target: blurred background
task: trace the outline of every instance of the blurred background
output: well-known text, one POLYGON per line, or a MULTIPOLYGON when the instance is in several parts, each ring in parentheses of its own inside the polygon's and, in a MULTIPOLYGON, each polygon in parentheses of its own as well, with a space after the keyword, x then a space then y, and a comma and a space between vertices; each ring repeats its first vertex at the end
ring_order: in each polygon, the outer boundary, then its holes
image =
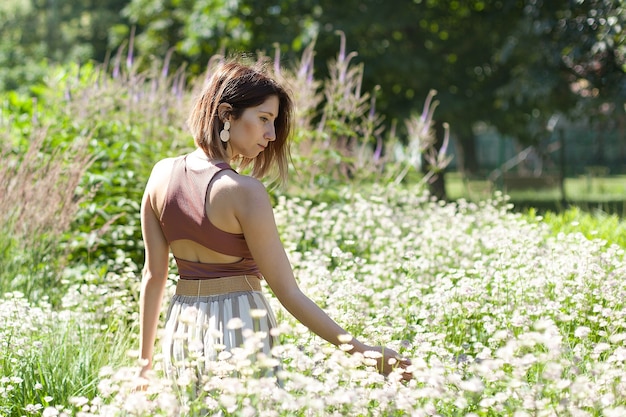
MULTIPOLYGON (((382 116, 382 124, 402 139, 411 134, 402 120, 421 112, 429 91, 436 90, 437 105, 434 122, 450 124, 450 143, 445 150, 454 159, 431 180, 432 191, 442 199, 483 198, 500 188, 522 204, 585 204, 624 207, 626 186, 626 6, 622 0, 581 0, 563 1, 521 0, 281 0, 3 0, 0 5, 0 90, 30 94, 50 76, 50 66, 95 62, 105 66, 121 57, 141 70, 181 69, 191 78, 205 72, 209 60, 217 54, 267 54, 287 66, 298 60, 307 47, 314 45, 314 77, 325 78, 340 47, 351 62, 362 67, 362 90, 375 97, 375 111, 382 116)), ((444 134, 437 134, 437 148, 442 146, 444 134)))

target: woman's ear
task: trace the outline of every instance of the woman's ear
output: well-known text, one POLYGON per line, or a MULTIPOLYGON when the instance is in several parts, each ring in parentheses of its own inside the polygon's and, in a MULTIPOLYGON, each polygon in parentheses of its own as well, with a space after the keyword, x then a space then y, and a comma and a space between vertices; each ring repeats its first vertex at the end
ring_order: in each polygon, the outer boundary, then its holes
POLYGON ((232 110, 232 106, 228 103, 222 103, 218 105, 218 107, 217 112, 218 116, 222 122, 225 122, 229 120, 232 110))

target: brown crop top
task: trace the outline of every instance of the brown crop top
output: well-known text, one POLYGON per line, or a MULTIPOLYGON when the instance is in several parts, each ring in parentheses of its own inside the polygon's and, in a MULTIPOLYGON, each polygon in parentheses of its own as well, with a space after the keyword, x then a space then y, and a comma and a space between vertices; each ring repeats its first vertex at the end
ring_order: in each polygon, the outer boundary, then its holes
POLYGON ((168 243, 182 239, 193 241, 217 252, 243 258, 235 263, 204 263, 175 258, 181 278, 192 279, 214 278, 241 275, 253 275, 261 277, 257 264, 253 259, 243 234, 234 234, 221 230, 211 223, 206 213, 205 206, 209 188, 216 174, 224 170, 232 169, 227 163, 212 164, 202 169, 191 169, 187 163, 188 154, 175 159, 173 165, 165 201, 160 220, 162 230, 168 243))

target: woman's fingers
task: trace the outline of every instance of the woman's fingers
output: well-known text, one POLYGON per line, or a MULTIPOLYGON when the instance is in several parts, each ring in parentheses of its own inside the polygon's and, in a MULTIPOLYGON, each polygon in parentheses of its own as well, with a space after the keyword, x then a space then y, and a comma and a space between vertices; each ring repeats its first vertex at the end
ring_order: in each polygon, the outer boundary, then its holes
POLYGON ((387 362, 383 364, 383 373, 387 375, 392 372, 395 368, 400 368, 403 370, 402 375, 402 379, 406 381, 412 379, 412 373, 408 372, 407 370, 411 363, 410 359, 403 357, 393 350, 392 349, 384 348, 383 353, 383 357, 380 359, 387 362))

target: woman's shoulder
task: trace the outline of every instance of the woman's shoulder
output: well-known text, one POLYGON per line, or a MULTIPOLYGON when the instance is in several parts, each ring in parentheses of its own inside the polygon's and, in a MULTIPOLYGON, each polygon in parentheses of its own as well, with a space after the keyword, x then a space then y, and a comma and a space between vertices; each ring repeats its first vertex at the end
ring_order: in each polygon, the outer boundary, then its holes
POLYGON ((172 167, 174 163, 179 157, 169 157, 160 160, 155 163, 152 168, 150 176, 151 179, 156 179, 161 178, 165 176, 169 176, 171 172, 172 167))
POLYGON ((171 168, 171 167, 176 159, 181 158, 179 157, 169 157, 160 160, 156 162, 153 166, 152 171, 154 172, 157 170, 162 170, 167 168, 171 168))
POLYGON ((267 192, 265 187, 261 181, 253 177, 246 175, 242 175, 233 170, 224 170, 219 173, 215 181, 214 188, 219 192, 245 196, 245 195, 261 193, 262 194, 266 194, 267 192))
POLYGON ((177 158, 174 157, 170 158, 165 158, 158 161, 154 164, 149 177, 147 184, 147 190, 149 191, 162 188, 169 180, 171 174, 172 168, 174 162, 177 158))
POLYGON ((269 197, 266 189, 262 182, 255 178, 246 175, 242 175, 230 170, 225 170, 219 173, 211 189, 210 202, 222 207, 235 214, 235 217, 240 218, 251 210, 258 214, 261 207, 269 204, 269 197))

